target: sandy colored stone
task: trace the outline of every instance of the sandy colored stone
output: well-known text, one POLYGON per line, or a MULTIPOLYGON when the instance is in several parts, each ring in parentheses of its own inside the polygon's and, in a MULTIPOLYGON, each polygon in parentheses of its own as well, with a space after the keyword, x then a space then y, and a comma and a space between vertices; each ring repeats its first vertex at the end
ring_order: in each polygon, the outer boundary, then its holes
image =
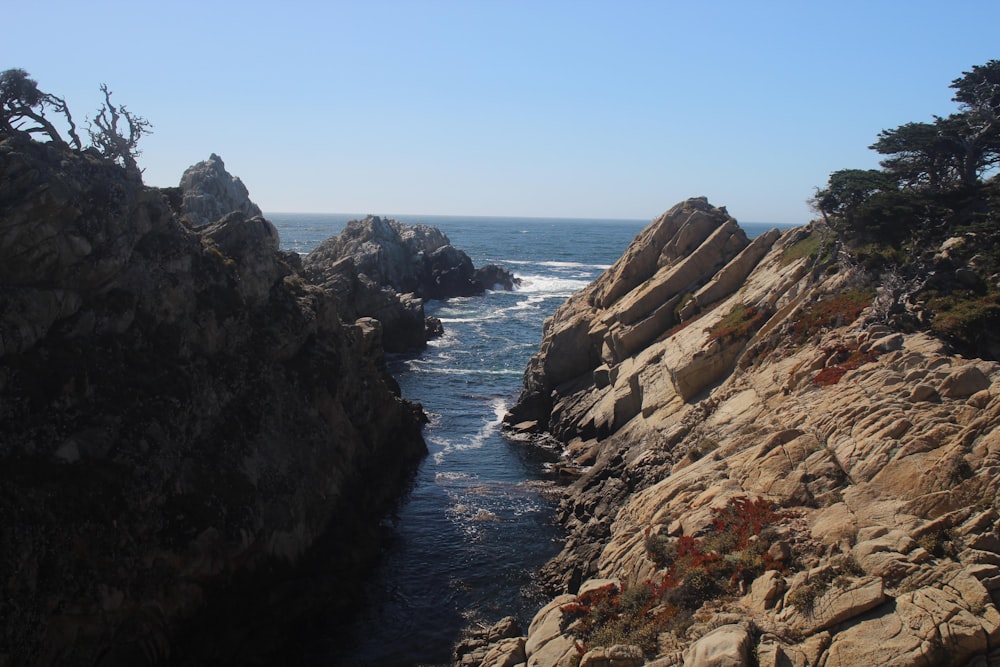
POLYGON ((645 664, 645 657, 640 647, 632 645, 616 645, 609 647, 597 647, 586 652, 580 660, 579 667, 640 667, 645 664))
POLYGON ((729 624, 715 629, 696 641, 687 652, 684 657, 684 664, 699 667, 748 667, 750 663, 750 654, 752 642, 749 632, 741 625, 729 624))

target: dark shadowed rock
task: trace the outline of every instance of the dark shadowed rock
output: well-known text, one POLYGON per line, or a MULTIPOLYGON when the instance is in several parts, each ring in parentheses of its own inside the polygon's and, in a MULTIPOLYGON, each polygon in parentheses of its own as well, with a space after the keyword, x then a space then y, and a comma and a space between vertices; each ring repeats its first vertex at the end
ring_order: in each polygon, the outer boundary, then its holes
MULTIPOLYGON (((277 251, 278 237, 272 225, 252 212, 212 209, 198 232, 179 221, 159 191, 126 178, 123 169, 93 157, 11 136, 0 143, 0 403, 0 664, 244 664, 263 661, 288 628, 318 607, 348 603, 361 571, 377 552, 377 518, 396 497, 423 448, 420 407, 402 400, 384 369, 378 322, 343 323, 335 296, 300 277, 291 256, 277 251)), ((222 162, 214 159, 206 170, 219 175, 222 162)))
POLYGON ((483 290, 502 290, 511 291, 521 284, 521 280, 515 276, 507 269, 494 264, 489 264, 475 270, 473 281, 483 290))

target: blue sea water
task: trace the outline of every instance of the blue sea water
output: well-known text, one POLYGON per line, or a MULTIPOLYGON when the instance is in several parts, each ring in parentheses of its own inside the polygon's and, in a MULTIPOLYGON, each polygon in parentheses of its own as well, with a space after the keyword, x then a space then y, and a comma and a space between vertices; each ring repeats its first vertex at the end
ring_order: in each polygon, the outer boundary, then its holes
MULTIPOLYGON (((546 455, 505 440, 500 433, 501 417, 518 396, 525 367, 540 342, 543 321, 574 292, 582 288, 613 263, 648 221, 533 218, 496 218, 411 215, 393 217, 407 224, 428 224, 438 227, 479 266, 492 262, 511 269, 523 282, 515 292, 487 292, 484 296, 428 302, 426 313, 441 319, 446 333, 421 353, 389 357, 389 365, 406 398, 421 402, 431 419, 424 432, 430 453, 418 469, 411 490, 385 525, 387 539, 383 556, 367 586, 367 599, 351 624, 324 623, 306 645, 308 665, 392 666, 448 664, 453 644, 465 626, 491 623, 508 614, 516 613, 525 628, 540 601, 532 573, 560 550, 560 533, 552 520, 555 482, 546 471, 546 455)), ((279 231, 283 249, 306 253, 360 214, 267 214, 279 231)), ((751 237, 774 225, 751 223, 742 225, 751 237)))

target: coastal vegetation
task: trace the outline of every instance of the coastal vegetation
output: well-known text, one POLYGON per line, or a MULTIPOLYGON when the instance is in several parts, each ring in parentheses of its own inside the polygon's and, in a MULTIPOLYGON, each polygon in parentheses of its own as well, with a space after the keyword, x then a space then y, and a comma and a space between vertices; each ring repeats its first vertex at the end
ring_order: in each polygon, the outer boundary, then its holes
POLYGON ((712 523, 704 535, 671 537, 646 528, 645 547, 649 557, 660 569, 652 578, 623 587, 611 583, 582 593, 576 602, 566 605, 562 612, 579 620, 572 626, 574 635, 579 639, 581 652, 592 646, 611 646, 617 644, 632 644, 640 647, 649 658, 657 654, 659 635, 665 631, 680 635, 692 624, 694 613, 704 604, 712 599, 745 594, 748 583, 768 569, 784 571, 787 564, 771 557, 769 550, 777 540, 776 526, 783 518, 766 499, 737 496, 720 508, 714 509, 712 523))
POLYGON ((102 157, 123 166, 127 173, 141 178, 141 171, 136 160, 140 153, 138 143, 144 135, 151 133, 152 125, 148 120, 128 110, 126 106, 114 104, 111 99, 112 93, 106 84, 99 86, 105 100, 92 117, 87 118, 87 133, 90 139, 88 147, 83 145, 70 109, 64 98, 40 90, 37 83, 24 69, 15 68, 0 72, 0 134, 22 133, 32 137, 41 137, 60 147, 70 147, 77 151, 94 150, 102 157), (67 126, 64 130, 69 137, 68 141, 63 138, 50 114, 55 114, 67 126))
POLYGON ((992 60, 963 73, 950 84, 958 111, 945 117, 934 116, 932 122, 911 122, 881 132, 870 148, 883 156, 880 169, 845 169, 836 171, 810 201, 836 235, 847 257, 877 275, 894 275, 903 286, 897 297, 910 316, 894 323, 908 329, 929 329, 965 353, 996 359, 1000 346, 996 325, 1000 324, 1000 290, 996 276, 1000 268, 1000 129, 1000 60, 992 60))

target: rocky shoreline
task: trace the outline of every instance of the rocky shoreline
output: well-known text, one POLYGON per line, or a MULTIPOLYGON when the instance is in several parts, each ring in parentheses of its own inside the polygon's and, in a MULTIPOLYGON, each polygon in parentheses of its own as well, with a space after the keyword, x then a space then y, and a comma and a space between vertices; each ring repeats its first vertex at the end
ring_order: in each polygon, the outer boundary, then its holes
POLYGON ((546 324, 539 350, 526 369, 524 391, 505 421, 513 433, 554 437, 563 444, 566 461, 584 471, 566 492, 558 517, 569 533, 563 552, 543 570, 554 596, 523 633, 506 622, 466 639, 456 650, 455 664, 488 666, 725 665, 992 664, 1000 659, 1000 517, 996 505, 1000 475, 1000 364, 952 354, 942 342, 925 334, 891 327, 906 304, 888 283, 838 259, 837 247, 820 226, 774 231, 749 241, 729 214, 700 198, 680 203, 652 223, 600 279, 568 300, 546 324))

